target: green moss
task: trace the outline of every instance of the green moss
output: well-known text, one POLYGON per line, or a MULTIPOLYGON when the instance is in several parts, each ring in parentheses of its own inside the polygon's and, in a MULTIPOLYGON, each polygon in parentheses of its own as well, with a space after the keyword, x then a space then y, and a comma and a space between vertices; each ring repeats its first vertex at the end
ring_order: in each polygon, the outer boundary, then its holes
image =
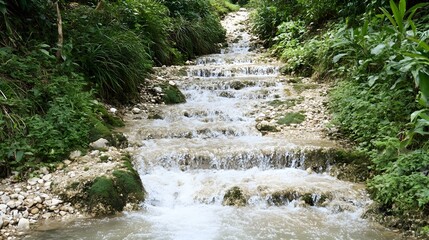
POLYGON ((306 90, 312 89, 316 89, 320 86, 317 84, 304 84, 298 83, 300 84, 294 84, 292 85, 295 91, 300 94, 301 93, 306 90))
POLYGON ((284 117, 280 118, 277 122, 279 124, 283 125, 298 124, 304 121, 306 116, 300 113, 286 113, 284 117))
POLYGON ((112 134, 111 130, 101 121, 95 118, 93 118, 91 119, 92 125, 93 127, 91 128, 89 133, 90 141, 92 142, 97 140, 100 138, 106 138, 112 134))
POLYGON ((260 127, 259 130, 259 131, 264 132, 279 132, 279 130, 274 126, 268 125, 264 125, 260 127))
POLYGON ((236 90, 239 90, 245 88, 245 87, 254 86, 255 84, 254 82, 246 81, 235 81, 230 84, 230 87, 236 90))
POLYGON ((105 177, 97 177, 94 181, 88 191, 89 208, 92 209, 101 203, 107 207, 107 213, 113 213, 116 211, 122 211, 126 201, 123 200, 115 187, 113 180, 105 177))
POLYGON ((225 195, 223 200, 223 204, 229 206, 245 206, 247 202, 247 201, 242 191, 239 187, 235 186, 228 190, 227 191, 225 195))
POLYGON ((107 155, 103 155, 101 156, 100 157, 100 161, 103 162, 107 162, 109 157, 107 155))
POLYGON ((305 99, 301 97, 299 98, 288 99, 281 101, 283 100, 276 99, 268 103, 270 106, 277 107, 281 106, 286 105, 287 108, 290 108, 300 103, 305 99))
POLYGON ((121 127, 125 126, 125 125, 122 119, 111 114, 107 111, 103 105, 99 104, 95 104, 94 109, 95 113, 111 128, 116 127, 121 127))
POLYGON ((311 206, 314 206, 315 204, 314 199, 311 193, 304 193, 306 194, 302 195, 301 200, 302 200, 307 204, 311 206))
POLYGON ((141 182, 140 177, 136 174, 137 173, 120 170, 116 170, 112 173, 115 177, 115 184, 121 194, 127 196, 127 201, 131 200, 136 201, 142 201, 144 198, 143 186, 141 182))
POLYGON ((166 104, 173 104, 182 103, 186 102, 186 99, 183 93, 175 86, 174 86, 167 84, 163 84, 159 86, 162 88, 164 94, 163 97, 163 102, 166 104))
POLYGON ((157 113, 152 114, 148 115, 148 119, 163 119, 163 117, 159 114, 157 113))

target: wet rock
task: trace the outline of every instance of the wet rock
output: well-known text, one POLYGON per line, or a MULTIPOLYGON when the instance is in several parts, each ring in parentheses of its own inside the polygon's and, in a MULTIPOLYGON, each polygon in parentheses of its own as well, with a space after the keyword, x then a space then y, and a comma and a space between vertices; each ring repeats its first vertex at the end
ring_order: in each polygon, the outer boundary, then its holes
POLYGON ((29 220, 25 218, 21 218, 18 223, 17 229, 20 231, 25 231, 30 229, 30 224, 29 220))
POLYGON ((232 206, 245 206, 247 202, 246 198, 243 193, 241 189, 239 187, 235 186, 228 190, 227 191, 224 196, 223 203, 223 205, 232 206))
POLYGON ((91 147, 97 150, 101 150, 107 148, 107 143, 108 145, 109 141, 103 138, 101 138, 96 141, 90 144, 91 147))

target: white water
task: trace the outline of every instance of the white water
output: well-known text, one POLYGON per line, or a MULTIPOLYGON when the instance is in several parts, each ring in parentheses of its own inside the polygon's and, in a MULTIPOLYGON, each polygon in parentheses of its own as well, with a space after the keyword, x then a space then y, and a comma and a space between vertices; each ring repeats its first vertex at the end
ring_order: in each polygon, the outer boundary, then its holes
POLYGON ((155 239, 161 240, 286 239, 400 239, 396 235, 377 225, 360 218, 370 200, 362 185, 345 182, 323 174, 310 174, 300 168, 305 158, 295 156, 292 151, 300 144, 289 141, 287 137, 274 137, 262 136, 255 128, 256 107, 262 101, 272 100, 276 94, 284 99, 282 84, 275 79, 279 69, 276 64, 258 65, 261 55, 248 52, 250 35, 240 31, 240 22, 247 18, 247 12, 241 11, 234 17, 230 16, 224 22, 230 37, 242 36, 241 40, 217 54, 203 57, 196 61, 198 65, 190 68, 188 75, 195 78, 178 84, 187 96, 187 104, 161 107, 162 120, 136 120, 128 132, 132 141, 142 145, 136 156, 136 165, 148 195, 141 211, 128 213, 110 218, 83 220, 72 223, 59 229, 43 230, 29 239, 155 239), (311 195, 315 200, 323 196, 329 196, 327 201, 310 206, 299 196, 286 200, 279 206, 273 200, 273 195, 280 192, 292 192, 311 195), (248 204, 244 207, 226 206, 222 204, 225 193, 233 187, 240 187, 248 204), (243 88, 235 89, 231 85, 237 81, 253 83, 243 88))

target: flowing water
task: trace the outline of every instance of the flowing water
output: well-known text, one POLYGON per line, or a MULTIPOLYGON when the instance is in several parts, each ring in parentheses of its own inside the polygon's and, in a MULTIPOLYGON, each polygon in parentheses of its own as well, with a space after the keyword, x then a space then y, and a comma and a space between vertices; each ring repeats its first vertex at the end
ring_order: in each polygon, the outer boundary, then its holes
POLYGON ((228 31, 229 40, 234 39, 221 53, 202 57, 196 60, 196 65, 190 66, 186 80, 176 82, 187 97, 187 103, 173 106, 162 106, 160 110, 163 118, 154 120, 144 119, 131 121, 127 132, 131 141, 141 145, 136 154, 136 165, 148 195, 142 210, 109 218, 80 220, 57 229, 41 231, 29 239, 78 239, 158 239, 162 240, 221 239, 395 239, 399 236, 360 217, 370 202, 363 185, 341 181, 326 174, 309 173, 302 167, 306 156, 296 153, 297 148, 310 147, 325 147, 326 143, 320 142, 314 146, 310 146, 312 141, 295 141, 287 136, 262 135, 255 127, 256 123, 257 107, 260 102, 284 96, 282 82, 278 80, 278 65, 274 62, 265 61, 262 54, 251 52, 250 36, 240 24, 249 17, 247 11, 241 11, 225 18, 224 23, 228 31), (233 187, 239 187, 246 202, 245 206, 226 206, 224 196, 233 187))

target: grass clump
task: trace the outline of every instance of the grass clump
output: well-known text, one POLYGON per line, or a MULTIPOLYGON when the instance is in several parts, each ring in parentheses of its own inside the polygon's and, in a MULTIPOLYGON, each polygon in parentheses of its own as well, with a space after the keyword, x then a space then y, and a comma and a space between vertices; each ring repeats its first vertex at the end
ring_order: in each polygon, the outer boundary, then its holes
POLYGON ((278 124, 283 125, 288 125, 286 126, 293 124, 298 124, 302 123, 305 119, 305 115, 301 114, 303 113, 297 113, 293 112, 291 113, 286 113, 283 117, 278 120, 277 121, 278 124))

